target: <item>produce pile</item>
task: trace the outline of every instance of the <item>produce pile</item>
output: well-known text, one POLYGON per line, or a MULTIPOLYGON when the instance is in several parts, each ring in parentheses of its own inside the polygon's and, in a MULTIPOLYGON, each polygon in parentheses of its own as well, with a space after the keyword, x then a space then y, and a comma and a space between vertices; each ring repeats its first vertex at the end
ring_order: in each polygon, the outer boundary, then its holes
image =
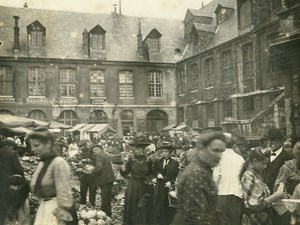
POLYGON ((86 225, 84 224, 93 225, 110 225, 112 221, 110 217, 107 216, 105 212, 101 211, 98 207, 90 207, 87 205, 80 205, 80 207, 78 209, 78 213, 79 225, 86 225))
MULTIPOLYGON (((91 170, 93 169, 89 164, 75 158, 66 158, 70 165, 72 172, 72 181, 71 179, 73 196, 77 206, 77 210, 79 222, 79 225, 122 225, 124 203, 125 199, 125 195, 126 179, 119 174, 121 164, 112 164, 113 169, 116 179, 113 186, 112 214, 112 218, 108 217, 104 212, 100 210, 101 201, 100 194, 100 188, 97 193, 96 207, 93 207, 88 203, 85 205, 80 204, 80 185, 77 174, 83 170, 91 170)), ((39 161, 37 156, 24 156, 20 158, 20 162, 24 170, 25 178, 30 181, 39 161)), ((33 223, 36 213, 37 209, 39 205, 39 199, 35 195, 31 194, 29 200, 30 198, 30 208, 31 220, 33 223)))

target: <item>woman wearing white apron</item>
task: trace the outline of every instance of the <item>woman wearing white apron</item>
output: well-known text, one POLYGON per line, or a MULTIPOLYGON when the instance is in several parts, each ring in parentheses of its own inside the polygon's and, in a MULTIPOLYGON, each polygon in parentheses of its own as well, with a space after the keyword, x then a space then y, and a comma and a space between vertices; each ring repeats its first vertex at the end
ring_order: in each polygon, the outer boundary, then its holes
POLYGON ((28 135, 33 152, 40 157, 40 161, 34 174, 31 181, 31 191, 41 199, 39 207, 35 218, 34 225, 45 225, 49 224, 53 225, 70 224, 77 224, 78 219, 77 218, 76 211, 72 194, 70 180, 71 171, 69 165, 63 158, 59 156, 53 147, 54 145, 54 137, 52 133, 45 128, 37 128, 28 135))

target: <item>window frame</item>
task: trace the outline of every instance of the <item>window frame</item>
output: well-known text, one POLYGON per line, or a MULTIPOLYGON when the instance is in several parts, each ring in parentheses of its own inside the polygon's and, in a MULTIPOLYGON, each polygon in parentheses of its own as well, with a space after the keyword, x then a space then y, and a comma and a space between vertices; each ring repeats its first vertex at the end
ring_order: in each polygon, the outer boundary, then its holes
POLYGON ((45 96, 45 86, 46 88, 45 81, 45 69, 40 67, 31 67, 29 68, 28 79, 28 95, 31 96, 45 96), (43 91, 39 91, 39 84, 43 87, 43 91), (35 77, 34 75, 35 80, 34 78, 32 81, 31 77, 32 79, 31 75, 33 74, 32 72, 34 72, 35 77), (33 84, 33 91, 31 91, 31 84, 33 84), (39 76, 41 76, 41 80, 39 82, 39 76))
POLYGON ((198 67, 197 63, 193 63, 190 67, 191 75, 191 80, 190 78, 191 82, 190 87, 191 87, 191 91, 195 91, 198 90, 199 86, 199 78, 198 67))
POLYGON ((247 43, 242 46, 242 55, 243 73, 243 79, 246 80, 253 79, 254 77, 254 72, 255 74, 254 67, 254 51, 253 44, 251 43, 247 43))
POLYGON ((222 81, 223 81, 222 84, 228 84, 233 82, 232 77, 233 79, 233 64, 232 51, 228 49, 228 50, 223 51, 221 54, 220 65, 221 65, 222 81))
POLYGON ((163 96, 163 80, 162 71, 156 70, 151 70, 153 71, 149 71, 148 78, 148 84, 149 98, 162 98, 163 96))
POLYGON ((149 47, 149 51, 152 52, 160 52, 161 44, 160 42, 160 38, 150 38, 148 39, 149 47))
POLYGON ((13 74, 12 67, 4 66, 0 66, 0 71, 2 71, 3 76, 3 80, 1 80, 1 75, 0 78, 0 96, 13 96, 14 94, 14 87, 13 83, 14 79, 13 78, 13 74), (3 91, 3 95, 2 93, 3 91))
POLYGON ((133 80, 134 79, 133 72, 132 70, 120 70, 119 73, 119 98, 132 98, 134 97, 133 80), (123 76, 124 76, 124 78, 120 77, 123 76))
POLYGON ((59 75, 60 93, 60 97, 76 97, 76 70, 73 68, 60 68, 59 75), (67 76, 66 81, 62 81, 62 71, 67 71, 67 76), (67 93, 68 94, 62 94, 62 88, 64 87, 64 85, 67 93), (74 75, 73 83, 71 80, 70 82, 70 75, 74 75), (74 90, 72 95, 70 94, 69 93, 72 87, 73 87, 74 90), (74 74, 70 74, 70 71, 74 72, 72 73, 74 74))
POLYGON ((96 97, 105 98, 106 94, 105 82, 106 80, 105 70, 99 69, 90 69, 90 97, 96 97), (93 83, 92 76, 96 74, 97 75, 95 83, 94 81, 93 83), (93 95, 93 93, 92 89, 95 88, 96 92, 95 91, 96 95, 93 95))
POLYGON ((206 58, 204 63, 205 69, 205 86, 206 88, 211 87, 215 86, 214 85, 214 77, 213 62, 214 64, 213 59, 213 57, 208 57, 210 58, 206 58), (208 63, 206 62, 210 62, 209 65, 210 64, 209 66, 207 65, 208 63), (209 71, 208 69, 209 67, 209 71))
POLYGON ((184 94, 185 92, 185 76, 184 69, 182 68, 178 70, 178 75, 177 79, 178 83, 177 89, 178 87, 178 94, 181 95, 179 94, 184 94))
POLYGON ((91 33, 90 36, 90 43, 91 43, 90 45, 92 50, 104 50, 105 48, 105 35, 103 34, 95 33, 91 33), (96 43, 95 45, 95 41, 96 39, 96 43))

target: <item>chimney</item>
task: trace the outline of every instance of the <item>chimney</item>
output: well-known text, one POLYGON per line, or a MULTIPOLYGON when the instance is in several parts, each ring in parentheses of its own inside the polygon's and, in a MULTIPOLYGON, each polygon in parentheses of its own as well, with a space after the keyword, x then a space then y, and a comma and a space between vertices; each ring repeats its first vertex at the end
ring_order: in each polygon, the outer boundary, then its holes
POLYGON ((19 37, 19 30, 20 30, 18 26, 18 21, 20 17, 16 16, 13 16, 13 17, 15 20, 14 35, 14 40, 13 51, 15 52, 20 50, 19 37))
POLYGON ((121 16, 122 11, 121 13, 121 0, 119 0, 119 13, 121 16))
POLYGON ((117 13, 117 9, 116 8, 117 4, 113 4, 114 8, 114 13, 117 13))
POLYGON ((89 34, 87 30, 88 29, 85 29, 82 35, 83 37, 83 56, 85 57, 89 57, 89 34))
POLYGON ((138 21, 138 27, 137 42, 137 52, 139 56, 143 56, 143 45, 142 40, 141 25, 141 20, 143 19, 139 18, 138 21))

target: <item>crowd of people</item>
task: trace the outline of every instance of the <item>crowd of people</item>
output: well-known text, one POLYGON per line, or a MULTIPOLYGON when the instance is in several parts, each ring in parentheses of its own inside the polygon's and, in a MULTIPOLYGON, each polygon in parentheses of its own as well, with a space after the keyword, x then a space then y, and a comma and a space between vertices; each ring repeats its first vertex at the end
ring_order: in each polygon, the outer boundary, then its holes
POLYGON ((287 146, 284 142, 285 138, 281 130, 274 128, 268 129, 268 134, 257 146, 250 146, 242 139, 232 134, 219 131, 209 131, 190 136, 158 135, 151 133, 133 134, 120 138, 113 136, 105 136, 91 141, 57 137, 46 128, 38 127, 28 134, 25 141, 29 146, 22 146, 9 137, 0 141, 0 225, 13 224, 30 224, 28 196, 30 192, 41 199, 33 224, 78 224, 76 204, 89 204, 93 207, 100 203, 96 200, 97 189, 100 189, 101 209, 107 216, 112 217, 113 185, 117 174, 113 171, 110 153, 122 153, 118 173, 127 180, 123 216, 123 225, 279 225, 300 224, 300 204, 296 203, 300 196, 300 142, 287 146), (30 181, 26 180, 19 159, 20 154, 37 155, 40 160, 30 181), (72 175, 77 175, 80 185, 80 202, 75 202, 72 192, 72 175), (70 158, 78 161, 85 166, 75 171, 71 171, 70 158))

